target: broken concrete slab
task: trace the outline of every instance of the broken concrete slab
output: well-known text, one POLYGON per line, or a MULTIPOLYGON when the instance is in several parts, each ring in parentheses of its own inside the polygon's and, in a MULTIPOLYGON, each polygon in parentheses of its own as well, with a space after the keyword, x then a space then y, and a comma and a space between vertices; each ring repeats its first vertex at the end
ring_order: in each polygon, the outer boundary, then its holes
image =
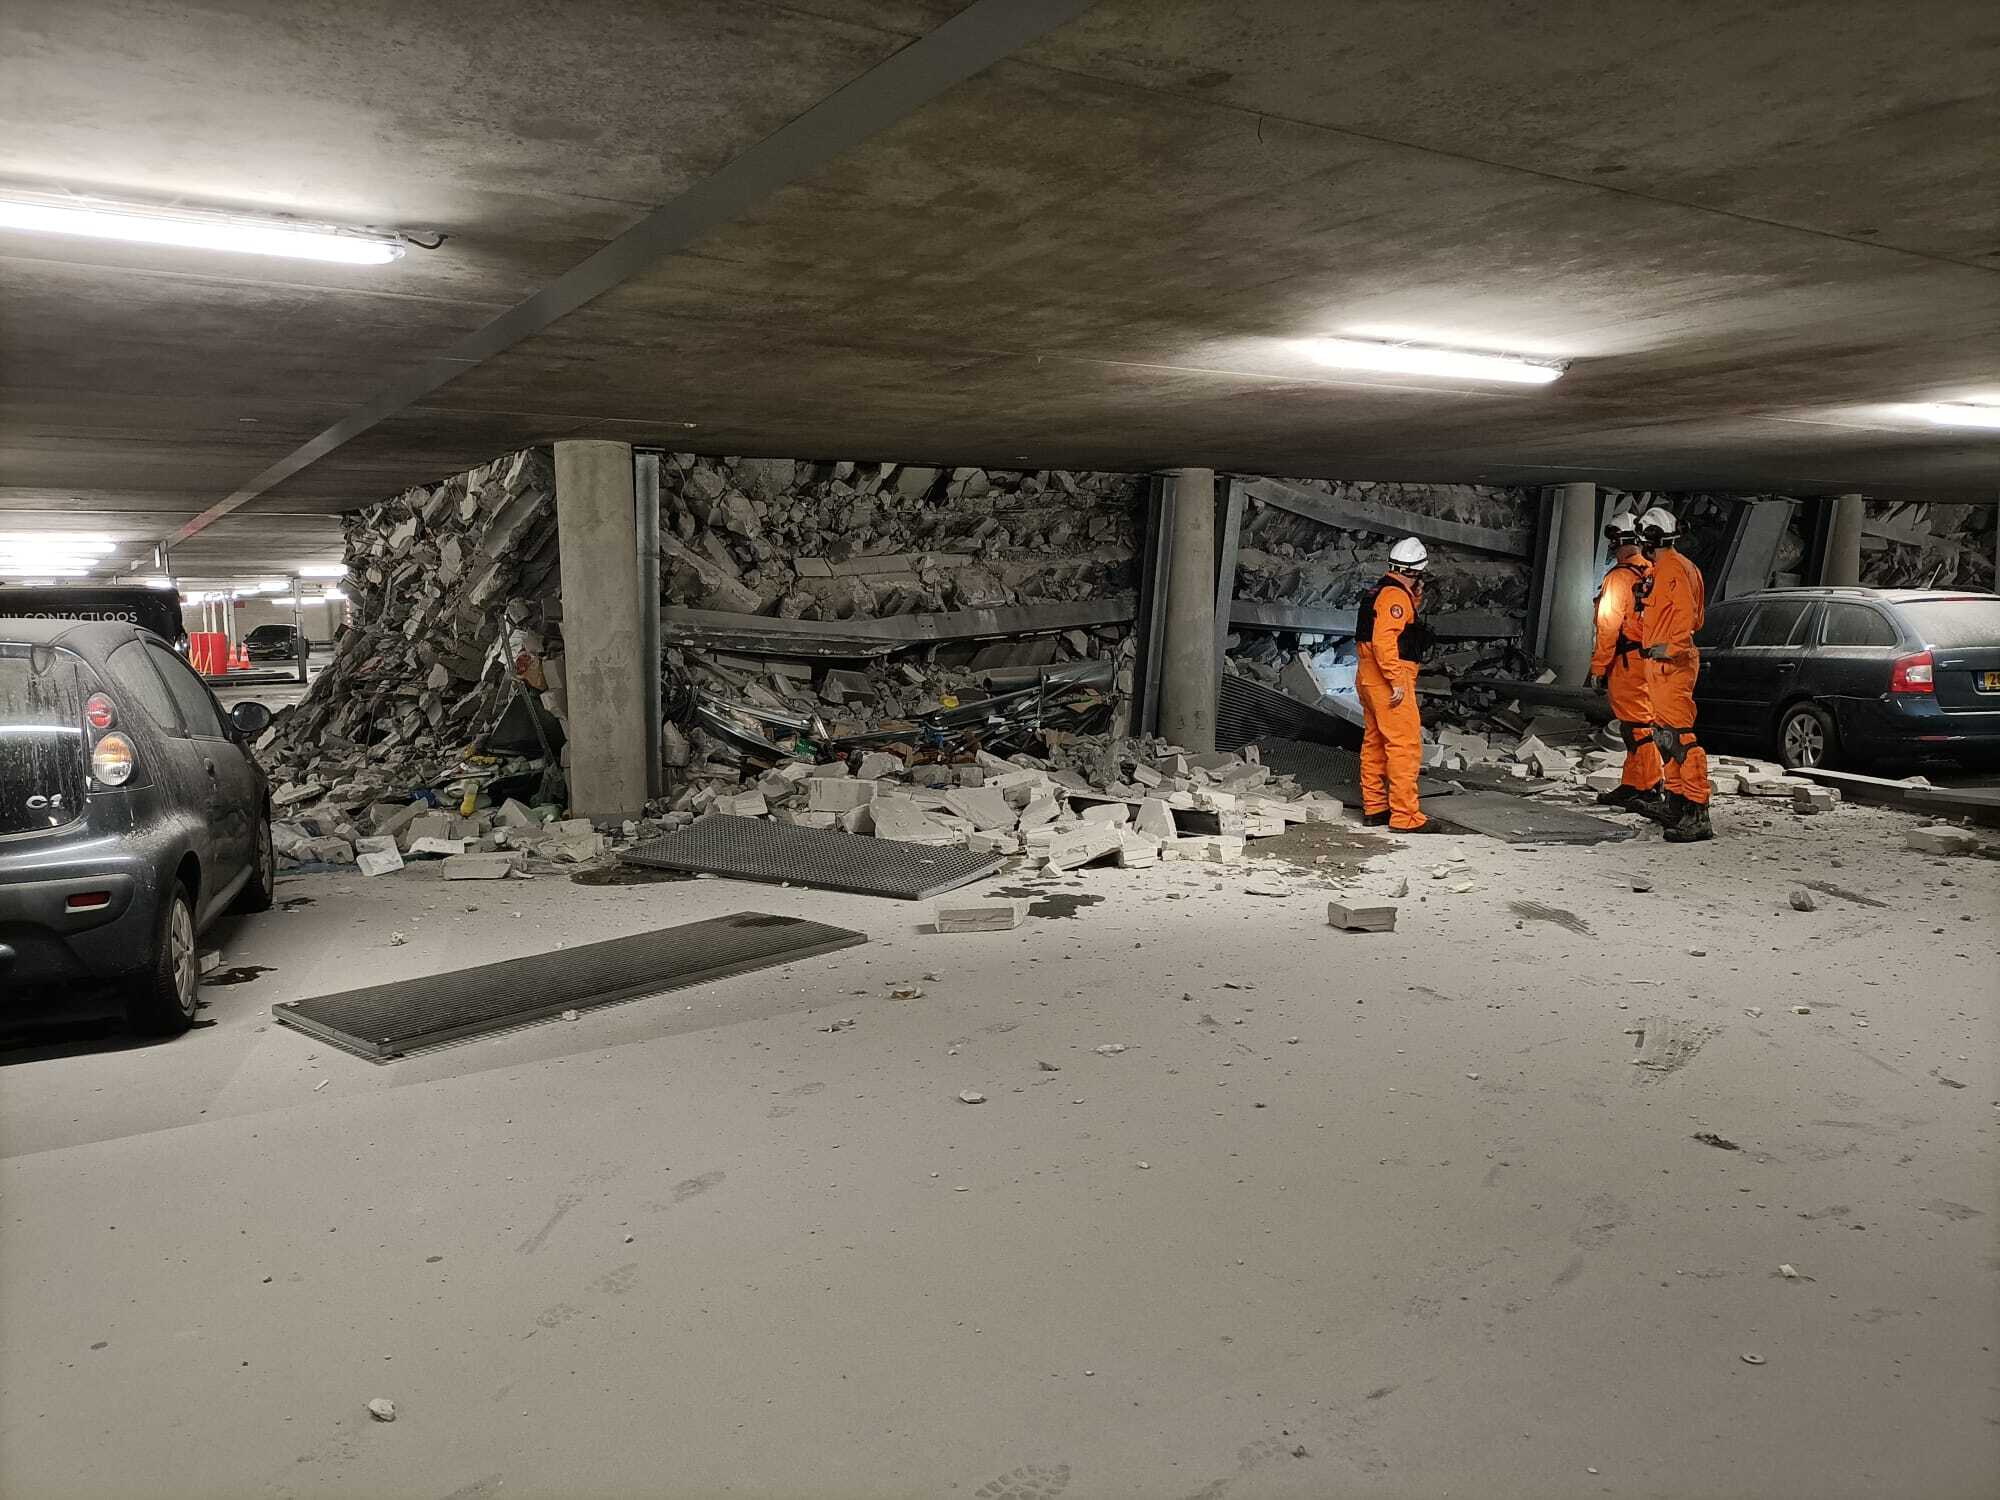
POLYGON ((969 822, 979 831, 1010 830, 1016 825, 1017 813, 1002 792, 984 786, 975 788, 962 787, 945 792, 944 799, 946 807, 969 822))
POLYGON ((812 811, 840 814, 860 807, 874 800, 880 790, 880 783, 873 779, 837 779, 814 777, 807 783, 809 790, 808 808, 812 811))
POLYGON ((1980 845, 1979 839, 1968 831, 1948 825, 1930 825, 1909 830, 1905 833, 1904 841, 1907 848, 1925 854, 1949 856, 1974 852, 1980 845))
POLYGON ((1123 840, 1118 829, 1099 824, 1091 823, 1057 834, 1050 844, 1047 863, 1051 870, 1066 870, 1078 868, 1122 851, 1123 840))

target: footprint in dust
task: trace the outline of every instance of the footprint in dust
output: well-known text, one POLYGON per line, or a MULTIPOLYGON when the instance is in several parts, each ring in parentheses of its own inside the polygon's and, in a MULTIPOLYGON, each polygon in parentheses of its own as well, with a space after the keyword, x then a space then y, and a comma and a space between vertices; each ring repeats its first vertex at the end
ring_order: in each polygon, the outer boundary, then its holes
POLYGON ((782 1119, 793 1115, 798 1112, 795 1106, 774 1105, 766 1110, 766 1119, 782 1119))
POLYGON ((1070 1466, 1065 1463, 1052 1466, 1028 1465, 1016 1469, 989 1482, 974 1492, 975 1500, 1052 1500, 1068 1488, 1071 1476, 1070 1466))
POLYGON ((720 1170, 714 1170, 676 1183, 672 1191, 673 1201, 678 1204, 703 1193, 722 1183, 726 1177, 726 1173, 720 1170))
POLYGON ((1953 1201, 1938 1199, 1922 1205, 1922 1211, 1938 1214, 1955 1221, 1962 1221, 1983 1216, 1982 1211, 1953 1201))
POLYGON ((991 1035, 1002 1035, 1018 1028, 1021 1023, 1014 1021, 1006 1021, 988 1025, 981 1028, 982 1034, 991 1035))
POLYGON ((1562 1287, 1577 1279, 1582 1273, 1585 1267, 1585 1257, 1580 1253, 1573 1256, 1551 1282, 1552 1289, 1562 1287))
POLYGON ((786 1097, 802 1097, 815 1095, 824 1091, 826 1087, 825 1082, 809 1082, 787 1091, 786 1097))
POLYGON ((582 1309, 567 1303, 556 1303, 538 1313, 534 1320, 538 1327, 545 1329, 552 1329, 582 1315, 582 1309))
POLYGON ((1571 1235, 1572 1242, 1584 1248, 1601 1248, 1608 1244, 1613 1233, 1631 1221, 1630 1207, 1610 1193, 1597 1193, 1584 1201, 1584 1221, 1571 1235))
POLYGON ((596 1278, 588 1284, 588 1290, 611 1295, 621 1295, 631 1290, 637 1279, 638 1264, 634 1262, 622 1265, 596 1278))

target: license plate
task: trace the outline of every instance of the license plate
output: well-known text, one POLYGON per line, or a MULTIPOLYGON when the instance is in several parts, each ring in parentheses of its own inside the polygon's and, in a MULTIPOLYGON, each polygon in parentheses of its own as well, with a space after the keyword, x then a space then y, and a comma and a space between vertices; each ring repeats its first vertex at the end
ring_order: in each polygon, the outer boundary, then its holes
POLYGON ((1982 674, 1979 685, 1982 692, 2000 692, 2000 671, 1988 671, 1982 674))

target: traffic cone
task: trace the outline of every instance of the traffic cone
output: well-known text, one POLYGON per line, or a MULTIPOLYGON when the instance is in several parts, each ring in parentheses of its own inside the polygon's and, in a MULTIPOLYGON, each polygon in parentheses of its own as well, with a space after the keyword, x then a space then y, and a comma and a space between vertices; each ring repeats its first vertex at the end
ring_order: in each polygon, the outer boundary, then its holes
POLYGON ((248 668, 247 648, 240 644, 234 650, 229 664, 231 669, 243 670, 248 668))

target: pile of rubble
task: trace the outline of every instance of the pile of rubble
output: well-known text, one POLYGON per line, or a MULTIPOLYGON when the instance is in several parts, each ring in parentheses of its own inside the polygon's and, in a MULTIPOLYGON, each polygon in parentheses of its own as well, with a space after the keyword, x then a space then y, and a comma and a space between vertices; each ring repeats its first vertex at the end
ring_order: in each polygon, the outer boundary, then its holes
POLYGON ((339 636, 333 658, 297 705, 282 712, 257 743, 258 755, 277 787, 273 802, 281 820, 311 813, 322 830, 304 836, 330 839, 352 813, 381 801, 402 805, 418 791, 435 790, 456 801, 477 787, 498 786, 506 794, 561 800, 559 753, 566 710, 561 649, 541 604, 559 586, 553 468, 545 450, 527 450, 351 514, 345 520, 349 625, 339 636))
POLYGON ((1246 840, 1280 835, 1293 822, 1338 822, 1342 804, 1320 793, 1304 794, 1290 778, 1274 777, 1250 749, 1245 755, 1188 753, 1163 741, 1058 736, 1045 757, 1019 753, 1003 758, 978 749, 936 759, 896 746, 822 762, 788 761, 734 793, 703 785, 690 799, 690 811, 749 817, 929 845, 961 845, 976 853, 1024 856, 1057 871, 1107 860, 1127 869, 1173 860, 1227 862, 1242 856, 1246 840))
POLYGON ((1996 590, 1995 511, 1992 505, 1901 503, 1870 503, 1865 510, 1862 541, 1862 582, 1868 586, 1996 590))
POLYGON ((824 462, 669 454, 662 457, 660 487, 663 603, 705 610, 813 621, 868 618, 1098 598, 1134 590, 1139 483, 1135 475, 1064 471, 1008 471, 886 463, 824 462))
MULTIPOLYGON (((1311 608, 1353 608, 1368 587, 1383 575, 1392 531, 1340 529, 1253 498, 1245 510, 1237 557, 1236 598, 1311 608)), ((1496 530, 1520 530, 1533 524, 1532 491, 1504 487, 1292 480, 1287 483, 1324 494, 1358 510, 1377 505, 1496 530)), ((1426 606, 1432 614, 1482 609, 1517 615, 1530 587, 1527 560, 1499 557, 1443 541, 1431 541, 1426 606)))

